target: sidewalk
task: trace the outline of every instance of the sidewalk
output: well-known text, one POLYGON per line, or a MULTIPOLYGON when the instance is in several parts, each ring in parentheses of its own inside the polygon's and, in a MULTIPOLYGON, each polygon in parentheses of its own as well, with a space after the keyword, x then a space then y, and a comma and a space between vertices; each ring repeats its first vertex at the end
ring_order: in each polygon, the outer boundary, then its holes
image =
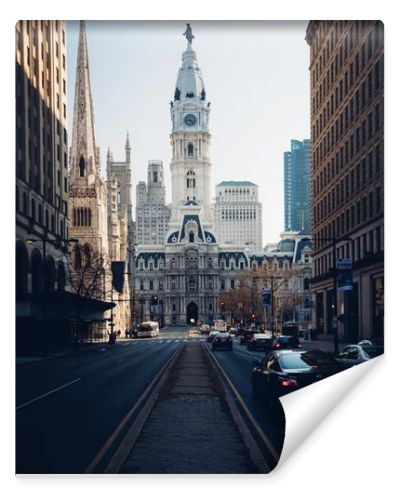
POLYGON ((119 472, 127 474, 138 473, 183 473, 187 474, 212 473, 254 473, 258 472, 250 457, 223 397, 222 388, 200 343, 187 343, 171 369, 164 386, 138 438, 129 453, 119 472))
MULTIPOLYGON (((45 355, 41 355, 37 353, 30 355, 16 355, 16 365, 20 365, 35 362, 46 361, 46 360, 69 356, 70 355, 79 354, 90 351, 94 348, 104 348, 109 345, 108 342, 98 342, 94 343, 80 343, 77 348, 73 346, 67 348, 61 351, 53 352, 45 355)), ((117 343, 120 341, 118 339, 117 343)))

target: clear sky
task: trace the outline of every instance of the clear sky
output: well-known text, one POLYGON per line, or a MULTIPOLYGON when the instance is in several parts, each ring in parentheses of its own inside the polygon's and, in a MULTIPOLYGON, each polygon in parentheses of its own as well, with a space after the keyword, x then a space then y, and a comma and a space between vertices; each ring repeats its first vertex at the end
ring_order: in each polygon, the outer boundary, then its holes
MULTIPOLYGON (((263 243, 277 241, 284 226, 283 167, 283 153, 290 148, 290 140, 310 138, 309 111, 309 48, 304 39, 308 21, 263 22, 195 21, 191 23, 195 38, 192 45, 203 75, 208 98, 211 102, 210 131, 212 135, 212 192, 214 197, 216 184, 224 180, 249 180, 259 184, 259 197, 263 204, 263 243)), ((130 133, 132 152, 134 192, 138 181, 147 179, 147 162, 151 159, 162 159, 164 166, 168 202, 171 196, 169 163, 171 159, 169 136, 171 128, 169 102, 172 98, 182 54, 186 47, 185 22, 158 21, 87 21, 87 31, 91 80, 95 117, 96 139, 101 151, 102 166, 105 170, 107 148, 111 147, 115 160, 123 159, 126 131, 130 133)), ((74 88, 79 25, 76 20, 68 23, 68 115, 70 136, 72 131, 74 88)))

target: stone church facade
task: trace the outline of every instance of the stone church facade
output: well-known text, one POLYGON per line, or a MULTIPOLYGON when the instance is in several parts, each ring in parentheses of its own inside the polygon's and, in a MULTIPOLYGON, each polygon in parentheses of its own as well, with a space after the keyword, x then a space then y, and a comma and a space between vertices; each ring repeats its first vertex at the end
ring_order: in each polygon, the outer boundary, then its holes
MULTIPOLYGON (((133 258, 128 250, 133 246, 133 225, 132 218, 130 145, 128 136, 125 147, 125 162, 114 162, 110 150, 107 156, 107 177, 103 178, 101 173, 100 152, 95 140, 94 111, 90 81, 87 41, 85 23, 81 21, 77 61, 72 139, 70 152, 69 191, 69 238, 77 240, 72 247, 70 258, 71 285, 81 278, 85 264, 90 261, 95 269, 90 275, 91 280, 96 273, 96 280, 91 289, 85 288, 85 292, 93 298, 117 304, 111 314, 107 312, 107 319, 113 320, 108 328, 123 332, 130 325, 130 290, 128 277, 129 261, 133 258), (121 276, 123 283, 123 290, 118 292, 112 279, 112 268, 116 262, 124 263, 125 269, 121 276)), ((96 326, 105 334, 106 322, 96 326)))

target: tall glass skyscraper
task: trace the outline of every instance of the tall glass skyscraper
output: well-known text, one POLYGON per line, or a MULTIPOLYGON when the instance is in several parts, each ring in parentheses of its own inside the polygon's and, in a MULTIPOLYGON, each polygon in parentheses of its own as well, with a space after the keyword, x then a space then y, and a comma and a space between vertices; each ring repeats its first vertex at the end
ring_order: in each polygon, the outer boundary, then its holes
POLYGON ((284 220, 285 231, 304 231, 311 235, 311 214, 310 210, 311 204, 310 190, 311 176, 311 147, 309 138, 302 141, 296 140, 291 140, 291 150, 284 153, 284 182, 285 222, 284 220))

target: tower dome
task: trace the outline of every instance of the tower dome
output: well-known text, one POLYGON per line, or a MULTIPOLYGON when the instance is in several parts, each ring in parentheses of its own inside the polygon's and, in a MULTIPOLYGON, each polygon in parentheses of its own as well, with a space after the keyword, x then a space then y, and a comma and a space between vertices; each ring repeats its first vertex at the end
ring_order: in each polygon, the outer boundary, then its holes
POLYGON ((205 100, 205 89, 202 75, 197 62, 195 51, 192 49, 191 44, 188 44, 187 48, 182 55, 182 65, 178 72, 177 80, 174 99, 182 101, 189 100, 196 101, 205 100))

